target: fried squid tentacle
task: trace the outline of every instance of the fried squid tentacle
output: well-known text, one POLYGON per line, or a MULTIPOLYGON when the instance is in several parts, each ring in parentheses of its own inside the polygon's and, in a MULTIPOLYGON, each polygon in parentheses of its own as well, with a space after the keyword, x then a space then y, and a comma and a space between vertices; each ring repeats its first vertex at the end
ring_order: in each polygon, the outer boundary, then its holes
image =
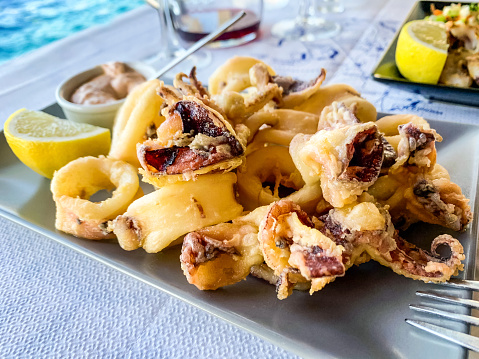
POLYGON ((293 159, 305 182, 311 184, 320 181, 324 198, 334 207, 341 207, 355 201, 357 197, 371 186, 376 180, 380 173, 383 159, 383 144, 380 133, 374 123, 367 123, 349 126, 345 126, 331 130, 322 130, 311 136, 297 135, 291 143, 290 150, 293 159))
POLYGON ((389 253, 392 260, 383 256, 376 256, 373 249, 368 248, 368 252, 374 260, 390 268, 396 273, 410 278, 427 282, 444 282, 450 279, 450 277, 457 274, 464 269, 464 265, 460 262, 465 259, 463 248, 459 241, 449 235, 445 234, 437 237, 432 242, 430 252, 421 249, 406 241, 397 235, 396 236, 397 249, 389 253), (444 244, 449 248, 451 253, 448 258, 443 258, 437 252, 437 248, 444 244))
POLYGON ((393 172, 400 169, 400 168, 405 167, 412 171, 417 171, 428 172, 432 170, 436 162, 437 153, 436 151, 435 142, 441 142, 442 138, 435 130, 422 128, 412 123, 409 123, 404 125, 400 125, 399 128, 400 141, 398 145, 398 156, 395 163, 392 167, 393 172))
POLYGON ((322 68, 320 74, 314 79, 310 81, 302 81, 284 76, 272 76, 272 81, 278 85, 283 89, 283 102, 281 107, 285 109, 291 109, 303 103, 316 93, 326 78, 326 70, 322 68))
POLYGON ((401 238, 392 225, 388 212, 372 203, 365 202, 353 206, 347 210, 343 209, 333 209, 326 215, 321 217, 321 231, 345 247, 349 258, 346 264, 347 268, 358 261, 362 262, 362 254, 366 253, 372 259, 392 269, 395 273, 418 280, 438 282, 447 281, 453 275, 457 275, 459 271, 464 269, 461 261, 465 259, 463 248, 458 240, 449 235, 439 235, 432 243, 430 252, 421 249, 401 238), (438 254, 437 250, 440 245, 446 245, 450 250, 449 258, 443 258, 438 254), (384 223, 381 227, 381 216, 384 223))
MULTIPOLYGON (((178 101, 178 95, 174 89, 161 88, 160 92, 169 104, 162 112, 167 119, 158 129, 156 139, 143 142, 136 148, 141 167, 140 172, 144 175, 144 180, 151 183, 157 187, 180 180, 194 179, 197 175, 212 172, 227 172, 239 166, 243 161, 245 148, 243 134, 238 135, 220 113, 209 107, 196 97, 188 96, 178 101)), ((243 125, 240 130, 246 130, 243 125)))
POLYGON ((343 103, 334 101, 330 106, 326 106, 321 113, 320 118, 318 124, 317 131, 324 130, 331 130, 337 128, 358 124, 360 122, 355 113, 355 105, 353 104, 350 108, 343 103))
POLYGON ((411 118, 416 121, 397 126, 400 139, 398 146, 398 156, 394 164, 389 169, 386 176, 381 177, 368 191, 382 204, 388 206, 394 222, 398 228, 405 229, 413 223, 420 221, 433 224, 437 224, 458 231, 463 230, 472 219, 472 215, 468 199, 464 196, 460 187, 451 181, 449 175, 445 169, 436 163, 436 153, 435 142, 443 139, 434 130, 430 129, 427 123, 421 124, 421 118, 411 118))
POLYGON ((302 211, 300 207, 288 200, 281 200, 270 205, 267 213, 260 226, 258 238, 260 243, 260 247, 266 263, 280 279, 277 287, 279 299, 284 299, 291 293, 294 283, 311 281, 310 293, 322 289, 326 284, 345 273, 342 255, 345 247, 336 245, 333 241, 316 229, 306 213, 302 211))
POLYGON ((259 222, 264 215, 266 207, 261 207, 245 216, 236 218, 230 223, 224 223, 200 229, 185 236, 180 257, 181 266, 188 282, 195 285, 200 290, 214 290, 224 286, 233 284, 247 277, 252 267, 263 263, 263 256, 259 248, 259 244, 257 239, 259 222))
POLYGON ((463 230, 467 224, 471 222, 472 218, 472 213, 469 205, 459 186, 453 183, 447 178, 432 179, 425 176, 419 176, 414 185, 405 191, 404 196, 407 201, 406 209, 409 211, 409 218, 414 217, 414 219, 428 223, 437 224, 458 231, 463 230))
POLYGON ((249 69, 249 75, 250 79, 249 83, 251 86, 250 91, 245 94, 233 91, 224 91, 214 97, 213 99, 221 109, 225 112, 228 119, 234 123, 240 123, 255 113, 261 110, 271 102, 276 106, 282 104, 282 88, 273 82, 267 66, 262 63, 257 63, 249 69))
POLYGON ((210 98, 210 95, 208 91, 196 77, 196 67, 193 67, 189 75, 182 73, 177 74, 174 80, 174 86, 178 89, 185 95, 192 96, 196 96, 200 98, 210 98), (189 78, 189 84, 183 80, 185 78, 189 78))
MULTIPOLYGON (((240 56, 234 56, 214 71, 214 73, 209 77, 208 86, 209 92, 214 96, 226 91, 235 92, 241 92, 251 86, 250 69, 257 64, 265 64, 261 61, 252 57, 240 56)), ((270 67, 266 65, 269 74, 274 76, 275 72, 270 67)))

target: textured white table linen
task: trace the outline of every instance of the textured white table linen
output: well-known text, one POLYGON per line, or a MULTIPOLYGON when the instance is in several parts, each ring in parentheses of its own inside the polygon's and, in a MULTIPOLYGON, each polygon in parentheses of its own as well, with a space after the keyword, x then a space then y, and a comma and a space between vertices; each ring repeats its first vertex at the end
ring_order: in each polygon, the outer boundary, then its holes
MULTIPOLYGON (((12 358, 27 357, 97 357, 108 358, 131 357, 138 358, 149 357, 170 358, 193 357, 230 358, 248 357, 261 358, 291 358, 292 354, 166 294, 82 255, 43 236, 0 217, 0 357, 12 358)), ((433 119, 473 123, 479 120, 479 109, 428 101, 421 96, 385 86, 370 79, 370 73, 411 7, 414 1, 345 1, 346 12, 337 16, 344 29, 336 39, 310 44, 279 41, 269 36, 271 23, 294 13, 292 7, 265 11, 261 39, 250 44, 226 50, 213 50, 213 64, 199 73, 203 82, 216 66, 232 55, 238 54, 254 56, 266 60, 279 74, 288 74, 306 79, 313 78, 322 66, 328 70, 327 83, 349 83, 376 105, 379 111, 397 113, 414 113, 433 119)), ((154 11, 146 6, 121 17, 110 25, 94 28, 60 41, 0 66, 0 117, 3 123, 9 114, 19 108, 40 109, 54 102, 54 88, 67 76, 97 64, 112 60, 132 61, 151 57, 158 49, 158 19, 154 11)))

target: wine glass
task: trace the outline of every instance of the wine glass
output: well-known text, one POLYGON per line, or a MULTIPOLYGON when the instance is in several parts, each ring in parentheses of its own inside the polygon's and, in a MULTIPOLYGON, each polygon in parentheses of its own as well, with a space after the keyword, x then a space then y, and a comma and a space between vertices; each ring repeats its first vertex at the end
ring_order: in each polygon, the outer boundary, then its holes
MULTIPOLYGON (((172 21, 169 10, 169 5, 168 0, 146 0, 149 4, 157 10, 159 16, 160 30, 160 51, 153 57, 147 60, 148 63, 158 69, 159 69, 174 59, 181 56, 186 51, 185 47, 181 45, 175 33, 172 25, 172 21)), ((179 72, 188 73, 194 65, 198 68, 206 67, 212 61, 212 56, 209 51, 202 49, 187 58, 168 72, 164 77, 170 77, 179 72)))
MULTIPOLYGON (((271 32, 273 36, 290 40, 297 40, 309 42, 332 37, 338 34, 340 30, 340 25, 335 22, 327 20, 320 14, 330 12, 332 8, 325 5, 330 5, 334 1, 328 0, 299 0, 299 8, 298 13, 295 19, 284 20, 277 23, 272 27, 271 32)), ((336 7, 336 11, 342 8, 336 7)))
POLYGON ((211 48, 226 48, 241 45, 253 40, 257 37, 262 16, 263 6, 263 0, 192 0, 167 0, 169 13, 172 27, 178 38, 180 43, 184 46, 189 46, 212 32, 241 11, 245 11, 246 16, 220 36, 208 46, 211 48))

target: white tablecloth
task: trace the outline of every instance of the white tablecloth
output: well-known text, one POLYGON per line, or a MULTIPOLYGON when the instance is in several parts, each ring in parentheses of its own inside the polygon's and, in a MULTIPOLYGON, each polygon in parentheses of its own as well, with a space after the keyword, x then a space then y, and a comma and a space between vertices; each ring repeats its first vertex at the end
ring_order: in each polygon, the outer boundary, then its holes
MULTIPOLYGON (((45 237, 0 217, 0 357, 160 357, 164 358, 197 357, 223 358, 228 357, 291 358, 292 354, 166 294, 84 256, 45 237)), ((306 79, 315 77, 321 67, 327 68, 327 83, 348 83, 357 89, 382 112, 411 113, 434 119, 473 123, 479 121, 479 109, 429 101, 419 95, 386 86, 372 80, 369 75, 412 6, 414 1, 345 1, 346 13, 333 16, 341 23, 343 31, 334 39, 308 44, 297 42, 279 41, 270 37, 270 27, 275 21, 293 14, 294 8, 266 9, 261 27, 261 38, 251 44, 225 50, 212 50, 213 60, 208 68, 199 70, 200 80, 205 81, 215 67, 229 57, 237 54, 253 56, 264 60, 278 72, 306 79)), ((41 109, 54 102, 54 90, 61 81, 70 75, 97 64, 112 60, 132 61, 152 57, 159 49, 159 29, 157 13, 146 6, 120 17, 110 25, 93 28, 6 63, 0 66, 0 118, 2 122, 17 108, 41 109)))

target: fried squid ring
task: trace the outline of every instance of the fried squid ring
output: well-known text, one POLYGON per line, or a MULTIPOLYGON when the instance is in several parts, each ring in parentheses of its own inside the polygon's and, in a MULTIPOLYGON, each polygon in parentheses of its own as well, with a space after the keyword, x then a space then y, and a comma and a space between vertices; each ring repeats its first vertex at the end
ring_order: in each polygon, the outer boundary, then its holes
POLYGON ((322 130, 311 136, 297 135, 291 143, 290 148, 291 155, 306 184, 311 185, 320 181, 324 198, 334 207, 340 207, 353 202, 374 183, 379 175, 383 159, 383 145, 377 128, 374 123, 364 123, 351 126, 346 126, 331 130, 322 130))
POLYGON ((252 210, 258 207, 268 205, 283 198, 288 199, 298 204, 304 210, 308 213, 314 213, 317 205, 322 199, 322 192, 319 183, 311 185, 305 185, 292 160, 287 147, 275 146, 268 146, 255 151, 247 156, 245 169, 238 171, 238 201, 244 206, 245 210, 252 210))
MULTIPOLYGON (((169 183, 194 179, 199 175, 211 172, 225 172, 230 171, 242 164, 244 157, 246 134, 237 134, 231 126, 220 113, 206 106, 200 99, 190 96, 180 100, 173 91, 167 87, 161 87, 160 92, 165 98, 169 105, 162 112, 168 118, 158 129, 156 139, 147 141, 137 146, 137 153, 141 166, 140 173, 144 176, 143 180, 159 187, 169 183)), ((239 125, 237 129, 248 131, 245 126, 239 125)))
POLYGON ((355 106, 354 115, 362 122, 372 122, 376 121, 377 115, 377 111, 373 104, 361 97, 359 93, 349 85, 343 84, 333 84, 319 88, 315 94, 298 106, 294 107, 295 110, 312 113, 313 114, 320 115, 324 108, 330 105, 334 102, 342 102, 348 107, 355 106))
POLYGON ((261 207, 245 216, 233 219, 232 223, 222 223, 211 227, 207 227, 188 234, 184 237, 180 260, 182 269, 189 283, 194 284, 199 290, 214 290, 224 286, 233 284, 247 277, 252 267, 263 263, 263 257, 259 247, 258 238, 258 228, 261 220, 266 213, 267 207, 261 207))
POLYGON ((345 247, 336 244, 329 238, 316 229, 306 213, 298 206, 289 200, 281 200, 270 205, 266 216, 260 224, 258 239, 266 263, 280 279, 277 287, 279 299, 284 299, 291 293, 294 283, 311 281, 310 293, 321 289, 336 277, 344 275, 345 271, 342 256, 345 247))
POLYGON ((249 128, 250 132, 248 139, 248 144, 254 142, 257 148, 261 144, 267 143, 288 146, 294 136, 299 133, 306 134, 315 134, 318 125, 319 117, 308 113, 293 110, 283 109, 276 109, 276 110, 256 112, 242 123, 249 128))
POLYGON ((81 238, 94 239, 114 238, 114 236, 107 228, 108 221, 123 213, 132 202, 144 194, 140 187, 136 168, 128 163, 118 160, 101 157, 85 157, 72 161, 55 173, 51 183, 51 189, 56 206, 56 216, 55 227, 59 230, 81 238), (113 190, 111 197, 100 202, 93 202, 88 199, 100 190, 113 190))
POLYGON ((157 93, 157 89, 160 85, 160 81, 155 79, 141 84, 134 89, 127 97, 116 117, 112 133, 112 142, 109 157, 125 161, 133 165, 138 168, 140 164, 137 157, 136 148, 137 143, 141 143, 148 139, 156 136, 156 130, 165 119, 160 113, 163 100, 157 93))
POLYGON ((217 95, 225 91, 240 92, 252 86, 249 72, 252 67, 257 64, 264 64, 267 68, 269 75, 275 75, 274 70, 259 60, 251 57, 241 56, 235 56, 228 60, 221 66, 209 77, 208 88, 211 95, 217 95))
POLYGON ((233 186, 236 181, 236 176, 233 172, 223 174, 212 174, 199 176, 196 181, 180 182, 163 187, 134 201, 123 215, 118 216, 111 225, 121 247, 126 250, 132 250, 142 247, 146 252, 156 253, 170 245, 186 233, 197 230, 204 227, 231 220, 239 216, 242 212, 242 206, 236 202, 233 186))

